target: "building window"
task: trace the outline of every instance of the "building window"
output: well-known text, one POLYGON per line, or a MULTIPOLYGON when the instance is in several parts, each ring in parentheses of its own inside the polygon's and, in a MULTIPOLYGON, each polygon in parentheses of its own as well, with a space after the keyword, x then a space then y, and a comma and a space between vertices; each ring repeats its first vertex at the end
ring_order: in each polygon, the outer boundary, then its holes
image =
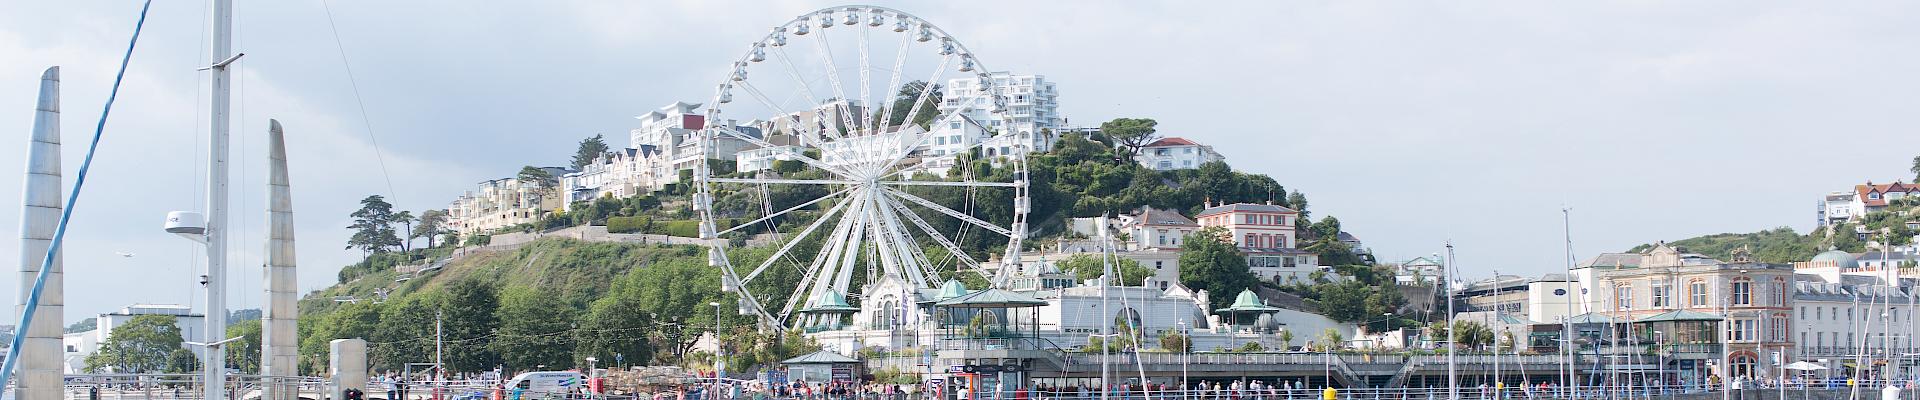
POLYGON ((1785 314, 1776 314, 1770 322, 1769 330, 1769 341, 1776 342, 1783 342, 1787 341, 1788 331, 1788 319, 1785 314))
POLYGON ((1731 364, 1732 368, 1731 375, 1737 377, 1750 377, 1754 376, 1755 362, 1755 358, 1749 355, 1737 355, 1732 358, 1731 364))
POLYGON ((1755 327, 1756 321, 1749 319, 1735 319, 1731 325, 1729 335, 1732 341, 1756 341, 1756 335, 1755 327))
POLYGON ((1163 267, 1163 261, 1154 261, 1154 266, 1156 270, 1161 270, 1163 267))
POLYGON ((1771 305, 1776 306, 1786 306, 1787 302, 1786 298, 1788 291, 1788 285, 1784 282, 1784 278, 1776 278, 1776 288, 1771 295, 1772 301, 1771 305))
POLYGON ((1169 161, 1159 161, 1156 168, 1164 170, 1172 168, 1172 163, 1169 161))
POLYGON ((1616 310, 1632 310, 1632 288, 1629 286, 1621 286, 1616 288, 1615 301, 1616 299, 1616 310))
POLYGON ((1751 305, 1752 295, 1752 282, 1744 280, 1736 280, 1730 284, 1731 288, 1731 299, 1732 305, 1739 306, 1744 306, 1751 305))
POLYGON ((1652 298, 1652 302, 1651 307, 1656 309, 1668 307, 1672 307, 1671 298, 1671 289, 1663 282, 1654 282, 1651 288, 1652 298))
POLYGON ((1704 307, 1708 305, 1708 300, 1707 285, 1703 281, 1695 280, 1690 283, 1690 287, 1691 301, 1690 305, 1694 307, 1704 307))

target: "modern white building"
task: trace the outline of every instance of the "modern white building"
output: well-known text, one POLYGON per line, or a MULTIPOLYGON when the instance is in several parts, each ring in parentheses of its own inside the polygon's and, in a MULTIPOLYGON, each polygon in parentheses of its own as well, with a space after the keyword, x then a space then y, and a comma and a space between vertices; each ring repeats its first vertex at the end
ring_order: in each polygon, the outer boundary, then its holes
POLYGON ((1009 135, 996 135, 991 146, 982 146, 989 156, 1007 154, 1016 149, 1032 152, 1044 152, 1050 150, 1064 121, 1058 114, 1058 94, 1054 84, 1041 75, 1018 75, 1007 72, 996 72, 989 74, 994 84, 1002 87, 1007 100, 1005 114, 1007 121, 988 117, 994 104, 991 97, 980 93, 981 87, 978 77, 953 79, 941 88, 943 101, 938 106, 943 115, 958 112, 982 124, 989 132, 1003 132, 1009 135))
MULTIPOLYGON (((113 328, 124 325, 136 317, 144 315, 170 315, 176 317, 176 326, 180 329, 183 340, 188 341, 204 342, 209 340, 204 336, 205 318, 203 314, 194 313, 190 307, 179 305, 145 304, 134 304, 114 312, 101 314, 95 318, 95 329, 90 331, 65 334, 63 340, 65 349, 66 373, 71 374, 87 373, 85 366, 86 358, 98 351, 101 345, 111 338, 113 328)), ((199 349, 182 344, 184 348, 198 352, 199 349)))
POLYGON ((700 104, 694 103, 677 102, 634 118, 641 120, 641 126, 630 131, 631 147, 640 148, 651 146, 659 153, 642 153, 642 155, 656 154, 664 160, 644 162, 651 169, 645 172, 651 184, 650 190, 659 190, 667 185, 680 182, 680 171, 691 170, 699 163, 711 159, 735 161, 738 152, 759 147, 748 141, 729 135, 716 135, 711 150, 702 148, 700 130, 714 123, 748 137, 763 138, 762 126, 767 126, 766 122, 752 121, 745 124, 737 124, 732 121, 707 121, 706 116, 699 111, 700 104))
POLYGON ((1210 146, 1200 144, 1184 138, 1176 137, 1168 137, 1160 139, 1141 148, 1139 154, 1135 155, 1135 160, 1148 168, 1161 171, 1181 169, 1192 169, 1208 162, 1223 161, 1224 157, 1218 153, 1210 146))

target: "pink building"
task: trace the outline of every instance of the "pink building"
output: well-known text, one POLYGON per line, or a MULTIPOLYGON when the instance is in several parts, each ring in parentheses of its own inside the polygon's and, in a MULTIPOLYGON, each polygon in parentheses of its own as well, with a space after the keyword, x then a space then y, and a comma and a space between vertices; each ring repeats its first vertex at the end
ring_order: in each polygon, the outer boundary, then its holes
POLYGON ((1195 217, 1201 227, 1219 226, 1231 233, 1234 241, 1238 247, 1264 249, 1292 248, 1297 245, 1296 225, 1298 217, 1298 212, 1282 206, 1267 204, 1239 203, 1223 205, 1211 205, 1195 217))

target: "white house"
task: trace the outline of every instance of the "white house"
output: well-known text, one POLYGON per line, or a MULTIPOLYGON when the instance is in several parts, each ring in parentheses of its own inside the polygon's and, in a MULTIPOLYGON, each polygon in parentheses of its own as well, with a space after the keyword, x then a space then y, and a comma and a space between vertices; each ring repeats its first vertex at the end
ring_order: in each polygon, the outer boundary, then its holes
POLYGON ((1211 146, 1199 144, 1184 138, 1176 137, 1167 137, 1156 141, 1141 148, 1139 154, 1135 155, 1135 160, 1142 165, 1155 170, 1165 170, 1188 169, 1196 168, 1205 163, 1215 161, 1223 161, 1224 157, 1215 151, 1211 146))
POLYGON ((1004 132, 1004 142, 985 148, 993 150, 989 155, 1008 154, 1015 149, 1037 152, 1049 151, 1057 137, 1063 122, 1058 113, 1058 94, 1054 84, 1041 75, 1018 75, 1007 72, 996 72, 989 74, 994 84, 1001 87, 1007 101, 1004 121, 988 117, 994 100, 980 92, 982 86, 977 77, 953 79, 941 88, 943 99, 938 108, 943 115, 958 112, 982 124, 990 131, 1004 132))

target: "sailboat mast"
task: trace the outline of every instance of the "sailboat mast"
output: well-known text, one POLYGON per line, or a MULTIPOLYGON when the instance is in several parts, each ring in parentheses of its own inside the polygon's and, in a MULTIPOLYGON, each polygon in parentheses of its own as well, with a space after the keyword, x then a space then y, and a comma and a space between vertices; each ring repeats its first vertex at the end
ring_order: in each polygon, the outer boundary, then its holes
POLYGON ((1445 264, 1442 269, 1444 277, 1446 306, 1446 314, 1445 318, 1448 335, 1448 342, 1449 350, 1447 354, 1448 384, 1448 400, 1459 400, 1458 386, 1458 378, 1456 362, 1456 355, 1459 349, 1454 321, 1454 301, 1452 288, 1455 270, 1454 261, 1454 245, 1449 241, 1444 245, 1447 253, 1445 264))
MULTIPOLYGON (((1565 378, 1562 382, 1562 386, 1568 386, 1574 384, 1576 380, 1575 376, 1577 369, 1574 365, 1574 358, 1576 354, 1572 320, 1575 315, 1574 300, 1579 297, 1578 289, 1572 287, 1575 282, 1573 270, 1575 266, 1570 231, 1570 208, 1563 206, 1563 234, 1566 259, 1566 273, 1560 285, 1565 292, 1565 308, 1566 312, 1562 319, 1562 327, 1560 349, 1563 359, 1565 378)), ((1570 398, 1578 398, 1573 395, 1569 395, 1570 398)))
MULTIPOLYGON (((230 101, 231 88, 227 66, 233 59, 231 44, 232 28, 232 0, 213 0, 210 19, 212 29, 209 65, 211 88, 209 159, 208 174, 208 215, 205 235, 207 258, 204 330, 202 339, 204 343, 216 343, 224 339, 226 328, 226 272, 228 228, 227 224, 228 208, 230 101)), ((202 353, 203 379, 203 399, 225 399, 225 350, 219 345, 210 345, 202 353)))

